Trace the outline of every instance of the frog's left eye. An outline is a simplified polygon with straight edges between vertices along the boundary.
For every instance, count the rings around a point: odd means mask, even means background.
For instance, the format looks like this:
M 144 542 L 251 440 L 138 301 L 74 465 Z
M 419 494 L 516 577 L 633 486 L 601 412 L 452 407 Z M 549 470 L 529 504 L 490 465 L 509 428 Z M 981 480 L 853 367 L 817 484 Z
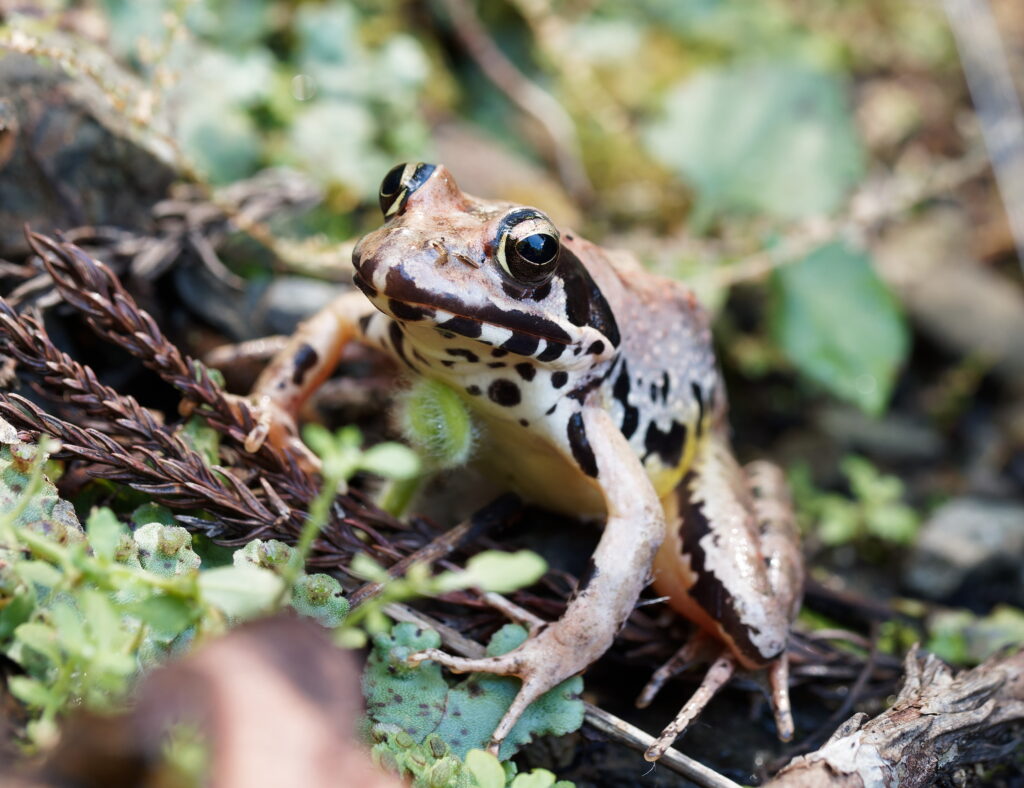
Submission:
M 402 211 L 410 195 L 426 182 L 435 169 L 435 165 L 419 163 L 404 163 L 395 166 L 386 174 L 381 184 L 379 192 L 379 200 L 382 211 L 386 219 Z
M 516 280 L 524 284 L 535 286 L 548 280 L 556 268 L 560 250 L 559 232 L 548 218 L 534 209 L 520 209 L 507 215 L 500 225 L 496 248 L 496 258 L 501 267 Z

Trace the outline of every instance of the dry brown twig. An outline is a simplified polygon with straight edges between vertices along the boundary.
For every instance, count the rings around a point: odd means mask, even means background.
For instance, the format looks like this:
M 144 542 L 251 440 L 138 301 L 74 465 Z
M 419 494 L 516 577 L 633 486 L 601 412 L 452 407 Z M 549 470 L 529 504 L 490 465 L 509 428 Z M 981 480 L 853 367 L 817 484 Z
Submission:
M 976 668 L 956 674 L 934 655 L 921 658 L 913 648 L 904 662 L 905 679 L 893 706 L 872 720 L 859 713 L 840 726 L 823 748 L 795 759 L 765 787 L 777 788 L 870 788 L 898 785 L 908 788 L 935 784 L 961 766 L 1001 759 L 1021 749 L 1024 718 L 1024 650 L 994 657 Z
M 48 396 L 68 403 L 105 424 L 106 432 L 73 424 L 49 414 L 30 401 L 9 392 L 0 392 L 0 412 L 25 431 L 51 434 L 63 440 L 64 452 L 108 469 L 103 475 L 138 489 L 175 508 L 204 508 L 221 519 L 218 524 L 179 514 L 181 521 L 225 544 L 245 542 L 258 537 L 296 541 L 311 502 L 318 493 L 317 479 L 301 469 L 289 452 L 266 444 L 254 455 L 240 448 L 256 420 L 244 400 L 229 397 L 201 364 L 185 356 L 164 336 L 148 313 L 140 309 L 110 270 L 71 244 L 59 243 L 40 235 L 30 235 L 30 242 L 53 277 L 63 298 L 82 313 L 97 334 L 127 350 L 177 389 L 213 427 L 231 440 L 233 468 L 210 468 L 200 456 L 136 401 L 100 384 L 94 372 L 55 348 L 40 322 L 29 316 L 19 316 L 0 299 L 0 342 Z M 404 526 L 348 495 L 336 501 L 330 521 L 315 546 L 311 563 L 344 566 L 357 549 L 375 549 L 380 556 L 393 561 L 405 553 L 380 534 L 374 523 L 401 531 Z M 359 539 L 353 529 L 361 530 L 369 539 Z

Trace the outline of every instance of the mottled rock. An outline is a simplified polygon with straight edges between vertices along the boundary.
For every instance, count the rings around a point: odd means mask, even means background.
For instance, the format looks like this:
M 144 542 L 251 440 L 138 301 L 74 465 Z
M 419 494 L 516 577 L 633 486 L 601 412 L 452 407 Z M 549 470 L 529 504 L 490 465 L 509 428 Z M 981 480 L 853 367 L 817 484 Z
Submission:
M 904 581 L 910 589 L 928 598 L 943 599 L 954 593 L 969 577 L 994 576 L 1008 573 L 1017 575 L 1017 589 L 1024 586 L 1024 505 L 1017 502 L 970 498 L 958 498 L 939 508 L 922 528 L 917 542 L 908 560 Z

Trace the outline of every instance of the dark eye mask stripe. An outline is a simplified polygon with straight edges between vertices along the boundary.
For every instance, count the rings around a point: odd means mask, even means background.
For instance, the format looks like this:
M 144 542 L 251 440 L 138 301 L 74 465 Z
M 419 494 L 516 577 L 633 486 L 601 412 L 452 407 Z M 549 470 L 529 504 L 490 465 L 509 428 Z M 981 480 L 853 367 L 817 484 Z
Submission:
M 484 323 L 526 335 L 565 345 L 571 344 L 572 340 L 569 334 L 554 321 L 519 310 L 504 310 L 492 303 L 470 308 L 453 295 L 425 290 L 403 275 L 399 269 L 393 268 L 388 271 L 384 290 L 388 297 L 403 302 L 411 307 L 428 308 L 432 307 L 451 312 L 458 318 L 479 323 Z M 473 310 L 473 315 L 464 314 Z

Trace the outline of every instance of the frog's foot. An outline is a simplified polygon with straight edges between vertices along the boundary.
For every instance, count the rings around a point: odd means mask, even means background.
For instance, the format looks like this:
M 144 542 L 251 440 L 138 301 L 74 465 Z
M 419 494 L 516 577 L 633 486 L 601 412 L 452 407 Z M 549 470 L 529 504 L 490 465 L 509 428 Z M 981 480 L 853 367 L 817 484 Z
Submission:
M 698 688 L 677 715 L 671 724 L 665 728 L 655 743 L 648 748 L 644 755 L 645 760 L 652 762 L 657 761 L 707 705 L 717 692 L 729 681 L 736 669 L 736 662 L 732 654 L 726 651 L 720 654 L 711 666 Z
M 300 439 L 296 422 L 291 412 L 268 395 L 254 395 L 247 397 L 229 395 L 234 401 L 242 404 L 248 409 L 256 423 L 246 437 L 243 446 L 248 453 L 257 453 L 263 445 L 268 442 L 279 449 L 289 450 L 296 456 L 301 467 L 308 472 L 317 472 L 320 468 L 320 460 Z
M 595 657 L 591 656 L 581 659 L 566 659 L 567 654 L 547 653 L 551 647 L 544 635 L 554 631 L 549 627 L 541 635 L 531 638 L 514 650 L 503 655 L 479 658 L 467 658 L 452 656 L 438 649 L 429 649 L 410 655 L 407 661 L 413 665 L 430 659 L 457 673 L 480 672 L 498 675 L 518 677 L 523 681 L 519 691 L 494 731 L 487 750 L 497 756 L 501 745 L 530 704 L 563 681 L 583 669 Z
M 788 658 L 787 654 L 783 653 L 770 664 L 768 671 L 769 697 L 775 720 L 779 739 L 785 742 L 791 741 L 794 734 L 794 726 L 789 695 L 789 681 Z
M 667 681 L 691 666 L 697 661 L 700 645 L 697 637 L 692 638 L 667 661 L 655 671 L 635 701 L 635 705 L 639 708 L 645 708 L 649 706 Z

